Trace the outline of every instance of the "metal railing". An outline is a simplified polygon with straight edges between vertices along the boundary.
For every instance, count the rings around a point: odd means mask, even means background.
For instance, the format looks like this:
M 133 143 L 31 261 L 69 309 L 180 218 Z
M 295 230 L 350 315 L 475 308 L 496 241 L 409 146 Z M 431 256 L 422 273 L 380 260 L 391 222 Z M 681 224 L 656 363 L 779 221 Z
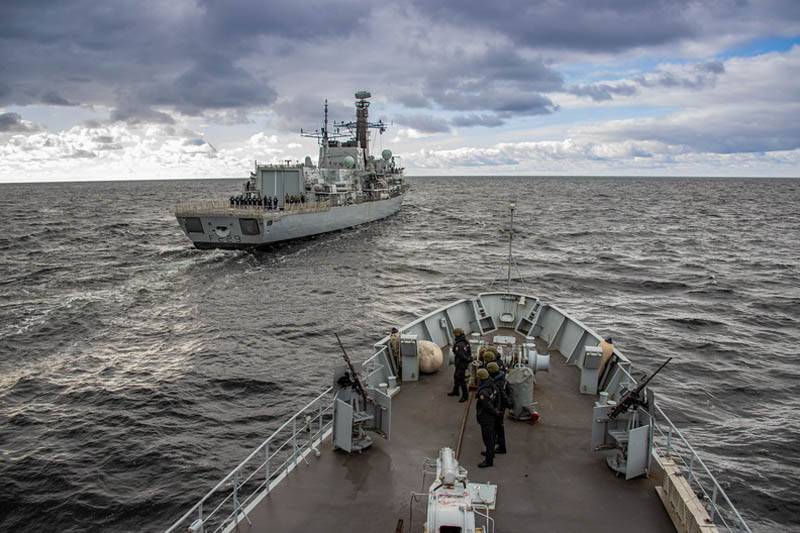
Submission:
M 713 523 L 732 532 L 752 532 L 716 478 L 691 445 L 655 400 L 653 415 L 653 446 L 660 456 L 674 461 L 681 466 L 685 479 L 706 508 Z M 616 366 L 630 381 L 630 387 L 636 387 L 638 382 L 623 366 Z
M 263 206 L 249 205 L 231 205 L 229 201 L 219 200 L 202 200 L 198 201 L 186 202 L 176 204 L 175 209 L 176 216 L 226 216 L 249 217 L 258 217 L 266 214 L 278 218 L 283 215 L 325 211 L 330 210 L 331 206 L 329 202 L 311 202 L 286 204 L 282 209 L 267 209 Z
M 319 454 L 321 444 L 329 435 L 332 430 L 333 408 L 333 387 L 329 388 L 298 411 L 274 432 L 243 461 L 227 475 L 196 504 L 166 531 L 170 533 L 180 531 L 189 531 L 193 533 L 215 533 L 225 530 L 240 520 L 250 522 L 246 509 L 262 494 L 268 493 L 311 453 Z
M 666 458 L 671 459 L 681 466 L 683 475 L 690 487 L 705 506 L 713 523 L 731 532 L 752 532 L 718 481 L 689 442 L 661 408 L 656 400 L 654 412 L 654 418 L 653 445 L 659 455 Z

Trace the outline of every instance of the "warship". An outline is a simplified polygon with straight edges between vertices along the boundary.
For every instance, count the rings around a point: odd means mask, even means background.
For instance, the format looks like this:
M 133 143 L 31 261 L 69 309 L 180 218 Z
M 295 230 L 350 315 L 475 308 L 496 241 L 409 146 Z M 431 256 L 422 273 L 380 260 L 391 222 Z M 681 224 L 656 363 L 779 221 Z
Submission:
M 316 166 L 308 155 L 303 162 L 293 163 L 289 160 L 281 164 L 256 164 L 248 180 L 243 184 L 241 193 L 224 200 L 206 200 L 178 203 L 175 207 L 175 215 L 181 228 L 197 248 L 252 249 L 276 243 L 339 230 L 386 218 L 399 210 L 408 185 L 404 182 L 403 169 L 397 156 L 388 149 L 383 150 L 378 158 L 370 154 L 370 130 L 376 130 L 381 136 L 389 126 L 384 121 L 370 122 L 368 114 L 371 95 L 368 91 L 355 92 L 356 121 L 333 123 L 329 129 L 327 99 L 324 105 L 324 120 L 321 128 L 311 132 L 301 132 L 301 136 L 317 138 L 319 146 L 319 158 Z
M 653 388 L 669 359 L 658 353 L 651 356 L 655 372 L 643 377 L 615 344 L 554 304 L 529 293 L 521 274 L 513 278 L 522 288 L 512 286 L 513 203 L 504 289 L 494 289 L 496 279 L 485 291 L 460 299 L 381 334 L 372 356 L 355 366 L 336 335 L 324 356 L 345 359 L 332 377 L 331 386 L 291 416 L 166 531 L 181 532 L 363 531 L 368 532 L 484 533 L 537 531 L 560 532 L 684 532 L 751 531 L 721 484 L 664 409 L 669 390 L 657 393 Z M 507 453 L 496 457 L 491 468 L 478 468 L 483 443 L 475 414 L 475 392 L 463 404 L 445 394 L 452 389 L 452 347 L 456 328 L 467 334 L 473 358 L 467 374 L 474 380 L 492 350 L 505 368 L 511 402 L 505 426 Z

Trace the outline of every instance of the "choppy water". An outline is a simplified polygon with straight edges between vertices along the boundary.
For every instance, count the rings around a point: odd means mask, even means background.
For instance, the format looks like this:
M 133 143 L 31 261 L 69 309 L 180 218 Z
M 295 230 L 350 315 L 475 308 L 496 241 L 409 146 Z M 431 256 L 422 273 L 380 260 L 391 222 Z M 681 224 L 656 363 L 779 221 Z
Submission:
M 357 358 L 369 355 L 369 347 L 387 328 L 486 287 L 503 270 L 505 247 L 501 239 L 508 199 L 518 204 L 518 261 L 532 293 L 561 306 L 614 340 L 639 368 L 650 370 L 667 354 L 677 357 L 658 379 L 659 391 L 674 390 L 668 411 L 684 410 L 677 419 L 712 467 L 723 469 L 729 493 L 756 530 L 800 529 L 800 480 L 800 348 L 800 180 L 753 180 L 578 178 L 417 178 L 401 213 L 381 223 L 283 246 L 265 254 L 194 250 L 176 225 L 170 210 L 177 195 L 226 197 L 239 183 L 227 181 L 0 185 L 0 531 L 41 531 L 58 524 L 63 530 L 156 530 L 166 527 L 264 439 L 279 421 L 327 385 L 338 356 L 331 346 L 332 332 L 339 331 Z

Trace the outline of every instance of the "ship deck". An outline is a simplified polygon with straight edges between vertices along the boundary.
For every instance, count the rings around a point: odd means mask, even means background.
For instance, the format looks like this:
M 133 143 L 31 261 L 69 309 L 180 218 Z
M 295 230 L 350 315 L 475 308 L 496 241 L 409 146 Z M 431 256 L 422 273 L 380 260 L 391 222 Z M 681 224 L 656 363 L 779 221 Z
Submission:
M 337 531 L 398 532 L 398 520 L 403 519 L 403 532 L 422 531 L 427 503 L 423 497 L 413 505 L 413 523 L 408 523 L 411 491 L 426 492 L 422 484 L 423 457 L 437 458 L 440 447 L 448 446 L 455 449 L 466 406 L 470 405 L 460 458 L 470 481 L 498 483 L 497 509 L 492 512 L 497 532 L 539 531 L 544 532 L 605 532 L 634 531 L 667 532 L 676 531 L 654 488 L 654 482 L 645 478 L 627 481 L 615 475 L 589 447 L 593 397 L 579 394 L 579 371 L 566 365 L 558 352 L 551 352 L 550 372 L 537 375 L 535 394 L 541 418 L 536 425 L 506 419 L 505 426 L 509 454 L 496 456 L 493 468 L 478 469 L 482 444 L 472 402 L 458 403 L 457 398 L 445 396 L 451 386 L 452 369 L 447 367 L 416 382 L 406 383 L 393 399 L 391 440 L 374 437 L 375 444 L 363 454 L 349 455 L 333 450 L 329 439 L 318 458 L 309 455 L 308 462 L 294 471 L 250 512 L 251 525 L 244 521 L 235 529 L 240 532 L 287 531 Z M 433 480 L 428 475 L 426 485 Z

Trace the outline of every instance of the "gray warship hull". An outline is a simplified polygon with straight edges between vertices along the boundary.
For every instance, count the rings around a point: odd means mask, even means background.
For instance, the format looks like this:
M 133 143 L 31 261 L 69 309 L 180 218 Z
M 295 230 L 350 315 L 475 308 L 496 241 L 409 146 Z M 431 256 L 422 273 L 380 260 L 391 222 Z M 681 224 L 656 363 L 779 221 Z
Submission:
M 227 203 L 211 201 L 177 204 L 175 213 L 181 228 L 198 249 L 222 248 L 227 249 L 252 249 L 340 230 L 383 219 L 396 213 L 401 208 L 404 193 L 389 198 L 335 207 L 325 203 L 303 204 L 289 207 L 279 210 L 270 210 L 254 206 L 231 206 Z

